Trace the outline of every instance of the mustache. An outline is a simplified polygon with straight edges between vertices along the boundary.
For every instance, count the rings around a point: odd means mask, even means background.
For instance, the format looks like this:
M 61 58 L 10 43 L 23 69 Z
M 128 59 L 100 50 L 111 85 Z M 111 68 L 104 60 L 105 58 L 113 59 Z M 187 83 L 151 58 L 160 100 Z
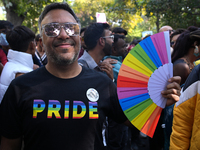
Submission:
M 54 40 L 53 45 L 56 46 L 63 44 L 75 45 L 75 42 L 73 40 L 67 39 L 61 40 L 63 39 L 60 39 L 55 41 Z

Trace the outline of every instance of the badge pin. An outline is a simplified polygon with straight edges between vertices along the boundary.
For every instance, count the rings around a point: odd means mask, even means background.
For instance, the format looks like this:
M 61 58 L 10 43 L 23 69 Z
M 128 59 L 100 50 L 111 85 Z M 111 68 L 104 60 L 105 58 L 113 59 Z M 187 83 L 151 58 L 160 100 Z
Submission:
M 89 88 L 86 93 L 87 98 L 91 101 L 94 102 L 98 101 L 99 97 L 99 93 L 93 88 Z

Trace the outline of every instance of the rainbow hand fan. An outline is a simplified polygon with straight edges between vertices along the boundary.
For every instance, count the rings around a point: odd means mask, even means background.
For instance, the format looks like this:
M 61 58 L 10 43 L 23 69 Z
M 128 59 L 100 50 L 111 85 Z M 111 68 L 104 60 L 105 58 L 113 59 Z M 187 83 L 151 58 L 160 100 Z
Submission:
M 121 67 L 118 75 L 117 86 L 117 90 L 120 104 L 125 114 L 132 124 L 142 132 L 152 138 L 155 130 L 163 108 L 165 107 L 167 99 L 162 97 L 161 91 L 165 90 L 168 83 L 168 79 L 173 76 L 173 65 L 171 62 L 171 56 L 170 47 L 169 32 L 167 31 L 165 32 L 157 33 L 143 40 L 132 49 L 128 54 L 124 60 Z

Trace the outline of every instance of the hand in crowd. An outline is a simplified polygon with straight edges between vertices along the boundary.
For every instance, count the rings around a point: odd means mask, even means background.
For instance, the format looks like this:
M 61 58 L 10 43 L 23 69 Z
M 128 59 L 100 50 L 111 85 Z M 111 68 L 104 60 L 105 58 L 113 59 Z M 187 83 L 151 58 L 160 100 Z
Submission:
M 116 64 L 117 62 L 117 60 L 116 59 L 108 58 L 106 59 L 102 62 L 106 62 L 110 64 Z
M 39 66 L 35 64 L 33 66 L 33 70 L 37 69 L 38 67 L 39 69 Z
M 176 76 L 171 78 L 167 81 L 171 83 L 167 85 L 167 89 L 166 90 L 161 92 L 161 93 L 163 96 L 163 97 L 167 98 L 167 101 L 166 106 L 169 106 L 173 104 L 178 101 L 179 101 L 180 94 L 181 88 L 180 86 L 181 78 L 180 76 Z
M 115 67 L 111 65 L 117 63 L 117 61 L 113 59 L 109 58 L 110 59 L 105 59 L 104 61 L 99 64 L 99 68 L 100 67 L 102 71 L 106 72 L 106 73 L 110 79 L 111 77 L 112 81 L 114 79 L 113 70 L 112 68 Z

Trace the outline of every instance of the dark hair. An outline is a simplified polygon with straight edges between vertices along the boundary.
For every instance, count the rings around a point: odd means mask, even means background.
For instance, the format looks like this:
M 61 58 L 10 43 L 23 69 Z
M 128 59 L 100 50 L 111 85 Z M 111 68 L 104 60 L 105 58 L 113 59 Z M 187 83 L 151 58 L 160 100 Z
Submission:
M 142 40 L 140 39 L 141 40 L 135 39 L 129 44 L 132 45 L 132 44 L 136 45 Z
M 25 26 L 17 26 L 15 27 L 11 30 L 7 32 L 6 37 L 7 40 L 11 49 L 22 52 L 26 52 L 28 48 L 30 42 L 35 40 L 35 34 L 32 30 Z
M 74 17 L 78 24 L 79 23 L 80 25 L 80 22 L 78 18 L 74 12 L 67 3 L 51 3 L 51 4 L 46 6 L 44 9 L 44 10 L 39 17 L 39 20 L 38 21 L 40 33 L 41 33 L 41 23 L 44 18 L 47 14 L 49 12 L 52 10 L 58 9 L 62 9 L 67 11 Z
M 87 47 L 87 50 L 91 50 L 92 49 L 96 46 L 99 39 L 99 38 L 104 36 L 105 35 L 104 30 L 106 29 L 110 29 L 110 26 L 106 23 L 94 23 L 90 25 L 86 30 L 84 34 L 84 41 Z
M 86 27 L 82 28 L 81 29 L 80 34 L 86 30 L 88 28 Z
M 174 47 L 174 50 L 172 54 L 172 62 L 174 62 L 178 59 L 184 56 L 188 53 L 190 48 L 194 48 L 194 45 L 193 45 L 196 40 L 198 46 L 199 44 L 200 46 L 200 29 L 197 29 L 199 28 L 193 26 L 192 28 L 189 28 L 181 34 L 178 38 Z
M 12 23 L 8 21 L 2 20 L 0 20 L 0 29 L 5 29 L 6 31 L 10 30 L 14 27 Z
M 40 34 L 37 34 L 35 38 L 35 41 L 38 42 L 39 41 L 41 37 Z
M 115 34 L 120 33 L 124 33 L 124 35 L 127 35 L 127 31 L 124 29 L 120 27 L 116 27 L 111 31 Z
M 186 29 L 190 31 L 190 32 L 195 31 L 198 29 L 196 26 L 190 26 Z
M 180 29 L 176 29 L 170 36 L 170 41 L 171 41 L 173 37 L 182 33 L 187 30 L 185 29 L 178 28 Z
M 143 40 L 151 36 L 151 34 L 148 34 L 144 37 L 143 37 L 142 41 Z
M 117 34 L 114 34 L 114 43 L 112 44 L 116 44 L 117 43 L 119 39 L 125 39 L 125 36 Z

